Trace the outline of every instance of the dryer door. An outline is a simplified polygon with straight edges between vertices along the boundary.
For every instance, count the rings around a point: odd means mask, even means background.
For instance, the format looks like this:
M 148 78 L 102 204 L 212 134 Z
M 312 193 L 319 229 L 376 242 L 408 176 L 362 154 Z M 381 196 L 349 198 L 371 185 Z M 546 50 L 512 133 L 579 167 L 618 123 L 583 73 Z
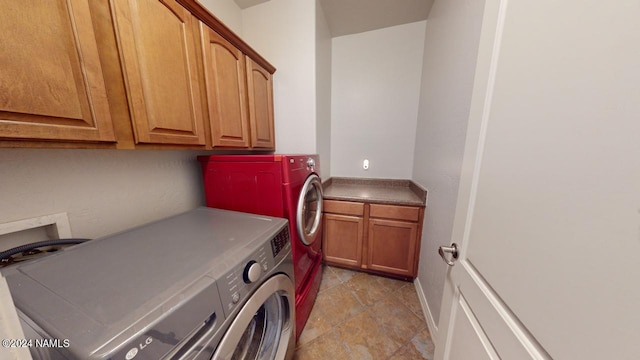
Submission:
M 296 212 L 296 221 L 298 234 L 302 242 L 306 245 L 311 245 L 316 239 L 321 227 L 322 213 L 322 184 L 320 178 L 315 174 L 311 174 L 306 180 L 301 191 Z
M 293 283 L 287 276 L 280 274 L 272 277 L 259 287 L 253 295 L 249 298 L 232 323 L 220 343 L 212 359 L 217 360 L 228 359 L 237 360 L 252 359 L 261 360 L 288 359 L 292 357 L 295 344 L 294 293 Z

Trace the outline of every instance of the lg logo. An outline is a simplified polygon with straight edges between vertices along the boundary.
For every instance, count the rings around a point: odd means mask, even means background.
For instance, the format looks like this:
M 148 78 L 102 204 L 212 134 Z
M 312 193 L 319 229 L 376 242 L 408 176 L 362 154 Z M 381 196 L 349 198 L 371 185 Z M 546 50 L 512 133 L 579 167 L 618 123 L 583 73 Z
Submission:
M 137 354 L 138 353 L 138 349 L 139 348 L 135 347 L 131 349 L 127 352 L 127 353 L 125 357 L 126 360 L 130 360 L 134 358 Z
M 153 342 L 153 338 L 148 336 L 145 340 L 136 347 L 131 348 L 126 354 L 125 357 L 126 360 L 132 360 L 138 353 L 140 351 L 147 347 L 147 346 Z

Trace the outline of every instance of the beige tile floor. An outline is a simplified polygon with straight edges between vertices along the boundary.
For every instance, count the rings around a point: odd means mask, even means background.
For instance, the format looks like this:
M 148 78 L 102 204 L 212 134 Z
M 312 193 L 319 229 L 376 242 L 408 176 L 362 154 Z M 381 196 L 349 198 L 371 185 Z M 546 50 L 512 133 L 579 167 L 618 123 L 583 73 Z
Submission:
M 374 360 L 433 359 L 434 345 L 430 336 L 413 283 L 334 267 L 323 266 L 323 277 L 319 293 L 309 319 L 298 341 L 294 360 L 313 360 L 370 359 Z

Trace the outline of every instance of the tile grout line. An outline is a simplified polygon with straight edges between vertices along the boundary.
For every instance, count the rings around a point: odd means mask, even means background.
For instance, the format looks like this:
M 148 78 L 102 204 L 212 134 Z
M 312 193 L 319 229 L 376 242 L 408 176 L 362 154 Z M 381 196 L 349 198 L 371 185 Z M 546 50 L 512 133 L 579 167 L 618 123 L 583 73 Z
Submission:
M 397 289 L 386 291 L 382 297 L 378 299 L 370 305 L 365 304 L 355 292 L 356 291 L 347 284 L 348 281 L 343 281 L 338 277 L 342 282 L 342 284 L 348 287 L 351 293 L 361 305 L 365 308 L 364 312 L 369 316 L 375 319 L 375 315 L 372 309 L 381 302 L 393 296 L 398 300 L 400 290 L 405 287 L 411 285 L 408 283 L 403 285 Z M 398 348 L 391 354 L 384 359 L 389 359 L 402 350 L 406 346 L 413 341 L 414 338 L 419 335 L 419 333 L 427 327 L 427 324 L 423 322 L 422 318 L 415 314 L 403 301 L 399 301 L 400 305 L 409 314 L 415 317 L 424 326 L 421 326 L 412 333 L 409 338 L 399 344 Z M 376 275 L 372 275 L 367 273 L 363 273 L 362 277 L 379 277 Z M 348 318 L 334 327 L 337 327 L 346 322 L 352 318 Z M 391 280 L 402 281 L 396 279 Z M 354 277 L 359 275 L 357 273 Z M 380 284 L 384 287 L 384 284 Z M 348 280 L 354 279 L 352 278 Z M 344 342 L 342 342 L 343 346 Z
M 386 359 L 391 359 L 395 355 L 400 352 L 403 348 L 411 343 L 415 337 L 419 335 L 421 331 L 428 327 L 426 323 L 418 316 L 405 304 L 401 301 L 399 301 L 400 305 L 410 314 L 416 317 L 422 324 L 422 326 L 415 330 L 411 336 L 399 346 L 393 354 L 389 355 Z M 397 296 L 397 294 L 401 289 L 410 284 L 407 284 L 396 290 L 388 294 L 387 297 L 389 297 L 393 295 Z
M 410 308 L 411 307 L 406 306 L 406 304 L 403 304 L 411 313 L 418 317 L 422 322 L 423 318 L 425 321 L 425 326 L 427 326 L 426 319 L 424 319 L 424 314 L 420 313 L 417 313 Z M 407 284 L 396 291 L 396 293 L 403 289 L 405 287 L 410 286 L 414 286 L 410 283 Z M 419 298 L 418 301 L 419 303 Z
M 312 347 L 324 337 L 332 337 L 334 341 L 338 341 L 343 353 L 349 357 L 353 355 L 348 343 L 342 340 L 338 335 L 337 329 L 356 316 L 364 314 L 372 319 L 376 319 L 373 308 L 382 302 L 390 299 L 394 302 L 393 306 L 402 306 L 402 311 L 419 321 L 415 325 L 420 325 L 415 331 L 407 332 L 412 334 L 408 338 L 400 337 L 397 348 L 389 355 L 381 359 L 388 360 L 408 349 L 415 338 L 420 336 L 421 332 L 428 328 L 424 318 L 412 310 L 407 301 L 404 288 L 412 284 L 408 283 L 400 285 L 393 282 L 382 281 L 379 279 L 389 279 L 395 281 L 402 282 L 402 280 L 361 272 L 345 269 L 338 272 L 333 267 L 323 264 L 323 271 L 326 271 L 322 281 L 331 277 L 334 285 L 323 289 L 320 293 L 324 293 L 342 285 L 345 289 L 336 291 L 347 291 L 360 307 L 360 311 L 353 315 L 342 318 L 340 322 L 332 325 L 327 322 L 329 326 L 327 330 L 318 334 L 312 340 L 300 345 L 296 344 L 296 352 Z M 366 287 L 370 281 L 375 281 L 375 287 L 380 286 L 378 293 L 367 293 Z M 319 307 L 317 316 L 327 319 L 327 315 Z M 357 282 L 349 283 L 356 277 L 362 278 Z M 359 297 L 357 292 L 362 292 L 363 298 Z M 379 330 L 385 331 L 381 327 Z

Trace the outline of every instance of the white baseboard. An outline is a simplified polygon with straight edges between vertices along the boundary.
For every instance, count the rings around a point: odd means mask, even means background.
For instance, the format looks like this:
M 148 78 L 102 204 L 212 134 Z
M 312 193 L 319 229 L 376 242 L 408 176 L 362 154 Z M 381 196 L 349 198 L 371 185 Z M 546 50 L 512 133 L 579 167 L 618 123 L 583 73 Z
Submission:
M 432 314 L 425 297 L 424 292 L 419 281 L 416 278 L 413 282 L 421 305 L 423 313 L 425 317 L 430 334 L 434 344 L 437 343 L 438 332 L 438 328 L 435 322 Z

